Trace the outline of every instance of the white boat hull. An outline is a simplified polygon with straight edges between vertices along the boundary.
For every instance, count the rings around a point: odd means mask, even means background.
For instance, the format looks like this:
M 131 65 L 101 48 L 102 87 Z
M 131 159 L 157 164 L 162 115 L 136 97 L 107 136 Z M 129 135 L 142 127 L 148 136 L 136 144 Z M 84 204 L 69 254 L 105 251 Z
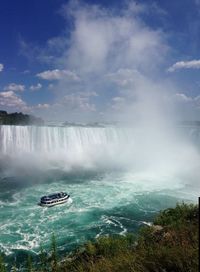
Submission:
M 69 196 L 68 198 L 61 200 L 58 201 L 53 203 L 47 203 L 49 204 L 45 203 L 39 203 L 40 206 L 45 207 L 51 207 L 57 205 L 58 205 L 66 203 L 71 204 L 72 202 L 72 200 Z

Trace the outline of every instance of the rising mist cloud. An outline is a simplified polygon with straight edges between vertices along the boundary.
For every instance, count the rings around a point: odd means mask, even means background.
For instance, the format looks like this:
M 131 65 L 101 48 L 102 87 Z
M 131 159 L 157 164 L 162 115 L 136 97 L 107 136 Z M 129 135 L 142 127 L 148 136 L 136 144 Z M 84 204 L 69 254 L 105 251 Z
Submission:
M 127 119 L 126 117 L 141 115 L 148 119 L 154 111 L 154 117 L 170 113 L 176 117 L 175 111 L 177 99 L 174 99 L 176 93 L 184 93 L 170 77 L 170 73 L 166 74 L 166 67 L 169 67 L 169 61 L 172 51 L 169 44 L 169 34 L 163 30 L 150 27 L 145 21 L 145 16 L 166 16 L 165 12 L 156 5 L 150 5 L 127 1 L 122 5 L 121 9 L 107 8 L 93 4 L 87 4 L 82 1 L 73 0 L 61 7 L 60 14 L 66 21 L 66 28 L 61 35 L 48 40 L 45 48 L 31 47 L 24 41 L 22 43 L 24 52 L 30 53 L 29 57 L 35 53 L 35 59 L 52 65 L 50 69 L 36 73 L 37 77 L 44 81 L 53 81 L 48 89 L 55 98 L 50 101 L 46 101 L 49 107 L 36 112 L 48 119 L 76 121 L 117 120 Z M 178 62 L 171 66 L 167 71 L 186 68 L 198 68 L 199 60 L 194 60 L 189 62 Z M 83 93 L 97 93 L 97 96 L 87 96 L 87 100 Z
M 66 20 L 71 20 L 73 27 L 68 35 L 58 40 L 62 53 L 56 60 L 55 65 L 60 69 L 45 71 L 37 74 L 38 77 L 48 80 L 57 80 L 53 87 L 56 92 L 55 105 L 60 105 L 59 114 L 69 118 L 73 115 L 73 111 L 80 111 L 80 119 L 88 118 L 88 112 L 90 108 L 93 113 L 90 118 L 97 119 L 104 117 L 106 119 L 116 114 L 116 101 L 115 97 L 120 97 L 124 108 L 119 109 L 119 100 L 117 108 L 122 111 L 132 103 L 135 103 L 136 96 L 139 96 L 138 85 L 143 86 L 145 81 L 148 85 L 144 89 L 140 88 L 142 92 L 150 92 L 150 89 L 154 88 L 154 78 L 160 78 L 160 68 L 164 63 L 169 50 L 166 40 L 165 34 L 160 30 L 155 30 L 150 28 L 141 19 L 141 15 L 145 12 L 149 12 L 146 6 L 131 2 L 126 5 L 118 12 L 95 5 L 90 5 L 77 1 L 71 1 L 62 7 L 62 14 Z M 98 96 L 90 96 L 80 100 L 80 93 L 82 93 L 95 92 Z M 71 109 L 72 99 L 77 101 Z M 51 45 L 56 47 L 56 38 Z M 55 109 L 54 105 L 51 106 Z

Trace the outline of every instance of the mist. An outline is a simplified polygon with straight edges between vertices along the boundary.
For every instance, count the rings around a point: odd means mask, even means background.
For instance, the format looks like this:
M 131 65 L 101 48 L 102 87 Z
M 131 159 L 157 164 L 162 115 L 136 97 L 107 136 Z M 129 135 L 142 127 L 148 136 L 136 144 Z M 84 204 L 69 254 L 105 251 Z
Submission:
M 184 131 L 177 125 L 177 121 L 185 118 L 180 108 L 180 93 L 179 86 L 172 81 L 167 70 L 172 53 L 168 40 L 168 35 L 164 30 L 148 26 L 145 20 L 146 16 L 159 16 L 160 9 L 154 7 L 129 1 L 123 4 L 120 10 L 102 8 L 100 5 L 87 4 L 80 1 L 69 1 L 68 5 L 63 5 L 60 10 L 60 14 L 66 21 L 66 25 L 70 21 L 72 26 L 71 30 L 67 29 L 60 36 L 50 39 L 43 51 L 43 59 L 48 60 L 55 69 L 41 72 L 36 75 L 39 79 L 49 81 L 51 90 L 54 94 L 54 101 L 50 104 L 37 108 L 36 112 L 48 120 L 79 122 L 87 123 L 94 122 L 117 122 L 119 126 L 108 128 L 39 128 L 32 129 L 28 127 L 19 128 L 1 128 L 1 138 L 2 154 L 10 157 L 10 164 L 14 167 L 8 167 L 10 172 L 21 172 L 21 169 L 26 168 L 26 172 L 35 172 L 35 169 L 61 169 L 66 172 L 75 171 L 79 169 L 104 169 L 117 170 L 147 176 L 179 176 L 195 176 L 200 162 L 198 149 Z M 56 57 L 50 59 L 51 53 L 55 49 L 57 53 Z
M 1 162 L 1 177 L 28 177 L 27 182 L 35 184 L 43 182 L 50 176 L 59 178 L 63 175 L 70 175 L 74 173 L 82 173 L 86 172 L 107 174 L 111 172 L 116 183 L 120 176 L 122 180 L 130 179 L 138 184 L 145 183 L 153 187 L 158 185 L 162 188 L 174 186 L 197 185 L 199 176 L 198 169 L 200 160 L 198 148 L 192 141 L 192 137 L 188 137 L 189 131 L 186 131 L 184 137 L 180 127 L 180 133 L 177 133 L 173 126 L 163 126 L 158 130 L 157 123 L 150 125 L 132 127 L 128 126 L 88 127 L 59 127 L 1 126 L 0 130 Z

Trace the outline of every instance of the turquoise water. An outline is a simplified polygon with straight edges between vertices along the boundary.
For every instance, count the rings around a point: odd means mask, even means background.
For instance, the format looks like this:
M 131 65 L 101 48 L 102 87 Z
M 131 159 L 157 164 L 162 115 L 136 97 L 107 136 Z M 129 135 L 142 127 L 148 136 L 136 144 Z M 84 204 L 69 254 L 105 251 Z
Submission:
M 117 234 L 123 235 L 129 232 L 137 232 L 138 228 L 151 222 L 158 211 L 168 207 L 173 207 L 179 201 L 196 201 L 199 193 L 198 176 L 193 173 L 198 173 L 199 165 L 199 155 L 195 147 L 181 143 L 168 144 L 157 139 L 154 143 L 150 141 L 146 142 L 146 138 L 141 139 L 141 135 L 132 131 L 113 128 L 65 128 L 0 126 L 0 148 L 1 152 L 0 161 L 0 251 L 4 253 L 9 264 L 15 262 L 22 264 L 26 261 L 28 253 L 37 258 L 41 245 L 46 249 L 50 248 L 52 234 L 55 233 L 59 252 L 69 252 L 89 239 L 93 239 L 102 235 Z M 62 191 L 69 193 L 73 201 L 70 205 L 68 203 L 50 208 L 43 208 L 38 205 L 41 196 Z
M 7 255 L 8 260 L 16 259 L 22 261 L 26 259 L 29 253 L 37 256 L 41 245 L 46 249 L 50 248 L 52 233 L 56 236 L 59 251 L 70 251 L 87 240 L 96 238 L 101 235 L 114 234 L 119 234 L 123 235 L 128 232 L 135 232 L 141 226 L 150 223 L 157 212 L 162 209 L 174 206 L 179 199 L 190 199 L 192 196 L 176 197 L 176 191 L 180 193 L 181 186 L 175 186 L 178 188 L 171 190 L 169 188 L 161 189 L 159 184 L 155 183 L 153 187 L 147 185 L 151 180 L 142 181 L 134 180 L 134 177 L 112 173 L 93 173 L 83 172 L 81 173 L 67 174 L 52 178 L 45 177 L 37 183 L 29 176 L 17 178 L 12 177 L 2 179 L 0 183 L 1 190 L 0 197 L 0 216 L 1 220 L 0 231 L 0 250 Z M 39 200 L 42 195 L 60 191 L 65 191 L 69 193 L 74 201 L 70 204 L 65 204 L 49 208 L 44 208 L 37 205 Z

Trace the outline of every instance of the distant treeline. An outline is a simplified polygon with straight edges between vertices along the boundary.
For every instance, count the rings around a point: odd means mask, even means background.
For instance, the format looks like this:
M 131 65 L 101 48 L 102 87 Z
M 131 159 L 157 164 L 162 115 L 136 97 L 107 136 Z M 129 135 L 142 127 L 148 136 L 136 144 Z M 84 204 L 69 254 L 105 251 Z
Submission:
M 0 109 L 0 125 L 43 125 L 44 123 L 44 121 L 40 118 L 35 117 L 31 115 L 20 113 L 22 112 L 17 113 L 19 112 L 12 113 L 8 113 L 5 111 L 1 111 Z

